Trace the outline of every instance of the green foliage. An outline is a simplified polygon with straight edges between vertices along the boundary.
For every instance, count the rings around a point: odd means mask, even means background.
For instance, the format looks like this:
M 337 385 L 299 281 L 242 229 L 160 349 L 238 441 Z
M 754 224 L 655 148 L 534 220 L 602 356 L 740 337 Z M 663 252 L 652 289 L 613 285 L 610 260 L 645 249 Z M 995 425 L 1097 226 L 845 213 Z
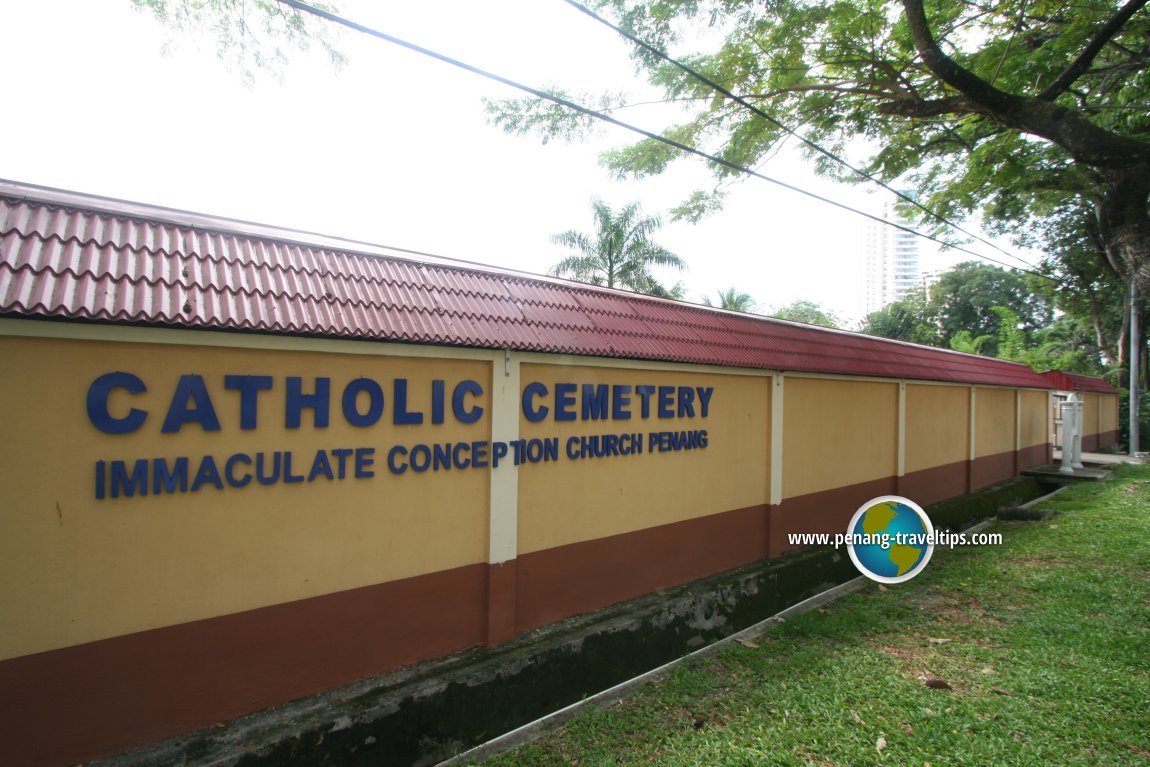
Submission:
M 138 10 L 149 11 L 177 37 L 207 37 L 214 43 L 219 58 L 229 70 L 237 72 L 247 85 L 254 85 L 257 71 L 263 71 L 280 80 L 285 65 L 289 62 L 292 50 L 307 51 L 314 44 L 319 45 L 337 68 L 346 63 L 345 57 L 336 47 L 331 24 L 270 0 L 249 0 L 238 4 L 232 0 L 130 0 Z M 321 10 L 336 13 L 336 7 L 317 2 L 311 4 Z
M 1139 442 L 1140 450 L 1145 451 L 1150 447 L 1150 390 L 1144 389 L 1140 391 L 1140 402 L 1138 411 L 1140 428 L 1139 433 Z M 1119 440 L 1122 445 L 1129 445 L 1130 424 L 1129 419 L 1129 407 L 1130 403 L 1129 390 L 1125 388 L 1119 388 Z
M 733 286 L 725 290 L 718 290 L 718 303 L 712 303 L 709 296 L 703 296 L 702 301 L 705 306 L 716 306 L 723 309 L 742 312 L 753 312 L 758 305 L 750 294 L 739 291 Z
M 835 314 L 825 310 L 817 303 L 806 300 L 799 300 L 773 311 L 770 316 L 781 319 L 833 328 L 841 328 L 841 322 Z
M 983 348 L 993 337 L 989 335 L 984 335 L 974 338 L 970 332 L 966 330 L 961 330 L 949 339 L 949 345 L 951 349 L 962 352 L 972 354 L 982 354 Z
M 597 135 L 603 124 L 595 118 L 572 110 L 555 102 L 539 99 L 528 101 L 516 99 L 495 100 L 484 97 L 483 102 L 489 121 L 511 134 L 537 134 L 545 145 L 552 137 L 568 141 L 584 140 Z M 554 96 L 608 113 L 622 104 L 624 99 L 622 94 L 605 94 L 598 96 L 585 93 L 572 94 L 558 87 L 543 89 Z
M 663 225 L 659 216 L 644 216 L 638 203 L 629 203 L 616 212 L 601 200 L 595 199 L 592 204 L 596 227 L 595 233 L 589 235 L 572 229 L 552 236 L 552 242 L 574 251 L 552 267 L 549 273 L 611 288 L 619 288 L 669 298 L 682 298 L 686 288 L 680 283 L 669 290 L 661 285 L 651 274 L 651 268 L 656 266 L 681 270 L 687 269 L 684 260 L 654 242 L 650 237 Z
M 1031 293 L 1025 277 L 1021 273 L 978 262 L 963 262 L 942 275 L 938 283 L 930 287 L 928 313 L 936 325 L 942 339 L 950 339 L 963 332 L 975 339 L 986 337 L 981 347 L 988 356 L 1002 356 L 997 353 L 1003 317 L 996 309 L 1003 306 L 1012 313 L 1026 335 L 1049 323 L 1052 318 L 1051 308 L 1044 301 L 1035 299 Z
M 647 51 L 635 50 L 636 63 L 686 115 L 665 133 L 746 167 L 760 167 L 794 131 L 888 183 L 915 190 L 921 204 L 951 219 L 976 216 L 998 231 L 1026 239 L 1045 222 L 1066 220 L 1080 232 L 1092 227 L 1095 247 L 1088 254 L 1117 281 L 1140 280 L 1143 295 L 1150 295 L 1150 79 L 1145 41 L 1150 35 L 1150 15 L 1132 3 L 1119 7 L 1111 0 L 1088 0 L 1070 5 L 1056 0 L 1032 0 L 1019 4 L 972 3 L 965 0 L 936 0 L 923 10 L 921 0 L 772 0 L 758 4 L 733 0 L 597 0 L 595 7 L 656 48 L 667 51 L 768 114 L 765 119 L 721 96 L 692 75 Z M 1002 305 L 1016 312 L 1029 333 L 1038 328 L 1016 300 L 979 300 L 974 317 L 940 314 L 936 343 L 967 330 L 971 342 L 988 334 L 987 347 L 997 346 L 999 320 L 988 307 Z M 671 148 L 647 140 L 607 153 L 602 161 L 617 175 L 662 173 L 677 156 Z M 929 337 L 933 332 L 899 309 L 867 322 L 897 336 Z M 675 210 L 675 216 L 694 221 L 722 204 L 716 193 L 697 192 Z M 808 145 L 803 148 L 820 173 L 855 183 L 864 178 Z M 1108 359 L 1116 359 L 1115 334 L 1105 327 L 1109 308 L 1098 306 L 1090 322 Z M 563 136 L 563 127 L 520 121 L 516 130 L 548 130 Z M 1052 262 L 1067 258 L 1079 269 L 1083 253 L 1053 249 Z M 944 222 L 921 213 L 922 223 L 955 238 Z M 712 170 L 720 186 L 736 171 L 713 163 Z M 1057 291 L 1082 292 L 1083 282 L 1076 277 Z M 687 47 L 719 38 L 721 42 L 692 54 Z M 1101 297 L 1102 283 L 1085 276 L 1096 289 L 1081 301 Z M 1056 305 L 1082 319 L 1086 314 L 1064 308 L 1076 298 L 1065 296 Z M 543 106 L 522 101 L 516 110 L 548 110 Z
M 937 346 L 943 345 L 943 340 L 939 334 L 937 323 L 931 312 L 928 295 L 925 289 L 920 288 L 909 291 L 904 299 L 890 304 L 864 318 L 860 332 L 873 335 L 916 343 Z
M 1150 549 L 1140 543 L 1150 534 L 1150 467 L 1121 467 L 1116 481 L 1075 486 L 1042 505 L 1060 512 L 1053 522 L 999 523 L 990 531 L 1003 534 L 1002 544 L 936 550 L 928 568 L 911 582 L 888 587 L 875 585 L 769 627 L 746 643 L 727 645 L 712 656 L 688 661 L 609 707 L 584 709 L 559 729 L 543 731 L 537 740 L 483 761 L 491 767 L 548 767 L 559 764 L 600 765 L 913 765 L 1146 765 L 1146 700 L 1150 693 L 1145 657 L 1146 627 L 1150 621 Z M 924 687 L 923 676 L 945 679 L 951 689 Z
M 928 289 L 912 290 L 905 298 L 869 315 L 863 322 L 862 332 L 875 335 L 1023 362 L 1041 370 L 1058 369 L 1095 373 L 1099 372 L 1097 350 L 1083 334 L 1081 323 L 1071 317 L 1053 319 L 1053 309 L 1045 296 L 1032 293 L 1026 277 L 1018 272 L 978 262 L 964 262 L 942 275 L 939 281 Z

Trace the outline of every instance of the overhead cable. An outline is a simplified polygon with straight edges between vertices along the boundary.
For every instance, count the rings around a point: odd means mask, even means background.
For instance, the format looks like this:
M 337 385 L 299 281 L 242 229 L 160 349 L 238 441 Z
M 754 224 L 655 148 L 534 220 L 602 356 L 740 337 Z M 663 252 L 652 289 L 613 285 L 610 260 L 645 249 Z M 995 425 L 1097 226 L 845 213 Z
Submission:
M 567 4 L 614 31 L 637 46 L 670 64 L 770 123 L 818 153 L 847 169 L 858 176 L 875 184 L 922 211 L 935 220 L 958 232 L 979 241 L 1024 264 L 1033 269 L 1033 264 L 1006 250 L 992 241 L 965 229 L 925 206 L 904 192 L 889 186 L 886 182 L 863 169 L 857 168 L 839 156 L 784 124 L 773 116 L 701 73 L 611 22 L 575 0 L 562 0 Z
M 818 201 L 981 259 L 994 262 L 1008 268 L 1015 268 L 1001 261 L 944 241 L 936 237 L 801 188 L 696 148 L 638 127 L 543 90 L 529 86 L 410 42 L 297 0 L 275 0 L 281 4 L 313 15 L 344 27 L 393 44 L 556 104 L 712 162 L 739 172 L 768 182 Z M 1050 280 L 1048 275 L 1022 270 Z

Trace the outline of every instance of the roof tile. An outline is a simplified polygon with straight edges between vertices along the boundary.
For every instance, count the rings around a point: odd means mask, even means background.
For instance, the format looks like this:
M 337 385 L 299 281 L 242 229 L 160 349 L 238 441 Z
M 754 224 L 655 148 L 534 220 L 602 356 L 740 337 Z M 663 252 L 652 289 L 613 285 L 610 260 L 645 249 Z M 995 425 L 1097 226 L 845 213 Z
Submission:
M 0 312 L 25 317 L 53 317 L 438 344 L 799 371 L 1051 388 L 1052 384 L 1022 365 L 828 329 L 690 305 L 587 285 L 388 252 L 374 246 L 356 247 L 315 235 L 0 182 Z

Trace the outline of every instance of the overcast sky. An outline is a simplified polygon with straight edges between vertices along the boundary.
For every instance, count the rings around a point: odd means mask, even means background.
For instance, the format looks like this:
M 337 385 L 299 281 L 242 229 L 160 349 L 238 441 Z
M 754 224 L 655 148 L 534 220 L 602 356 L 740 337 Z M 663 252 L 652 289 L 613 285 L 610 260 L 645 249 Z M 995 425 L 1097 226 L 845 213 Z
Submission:
M 126 0 L 39 0 L 5 7 L 0 70 L 6 73 L 5 116 L 0 125 L 0 177 L 14 180 L 311 231 L 542 274 L 565 254 L 548 236 L 567 229 L 591 231 L 590 200 L 597 195 L 615 207 L 638 200 L 647 213 L 662 213 L 710 180 L 700 160 L 684 159 L 670 173 L 640 182 L 614 182 L 597 163 L 598 152 L 638 138 L 610 126 L 594 142 L 572 145 L 508 136 L 486 122 L 480 98 L 516 96 L 515 91 L 404 49 L 352 32 L 340 33 L 338 43 L 350 63 L 336 72 L 318 52 L 298 56 L 280 84 L 265 76 L 250 90 L 219 63 L 213 45 L 185 39 L 164 55 L 169 32 Z M 765 309 L 808 298 L 845 317 L 859 317 L 863 298 L 862 219 L 753 178 L 736 185 L 723 211 L 699 224 L 668 224 L 655 238 L 691 265 L 683 276 L 661 275 L 668 284 L 683 278 L 691 301 L 731 285 L 751 294 Z M 558 0 L 441 0 L 435 3 L 343 0 L 338 7 L 349 18 L 532 86 L 559 85 L 571 91 L 626 90 L 641 96 L 645 85 L 634 78 L 625 41 Z M 783 156 L 766 163 L 761 172 L 876 214 L 888 195 L 819 180 L 797 157 Z M 662 125 L 660 115 L 635 109 L 619 116 L 656 132 Z

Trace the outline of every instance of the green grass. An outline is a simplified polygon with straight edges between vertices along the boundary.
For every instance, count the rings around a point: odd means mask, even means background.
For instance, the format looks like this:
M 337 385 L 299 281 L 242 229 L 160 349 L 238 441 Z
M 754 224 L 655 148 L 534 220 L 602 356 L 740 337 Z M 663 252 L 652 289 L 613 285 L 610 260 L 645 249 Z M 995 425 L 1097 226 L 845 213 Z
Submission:
M 935 765 L 1150 765 L 1150 467 L 1125 467 L 1112 482 L 1076 486 L 1042 505 L 1062 512 L 1046 522 L 997 523 L 990 531 L 1004 534 L 1003 545 L 937 551 L 923 574 L 908 583 L 886 588 L 873 585 L 816 611 L 799 615 L 755 638 L 756 648 L 733 643 L 711 658 L 684 663 L 669 676 L 610 708 L 589 710 L 538 740 L 483 762 L 488 767 L 574 765 Z M 952 690 L 927 688 L 920 676 L 944 678 Z

